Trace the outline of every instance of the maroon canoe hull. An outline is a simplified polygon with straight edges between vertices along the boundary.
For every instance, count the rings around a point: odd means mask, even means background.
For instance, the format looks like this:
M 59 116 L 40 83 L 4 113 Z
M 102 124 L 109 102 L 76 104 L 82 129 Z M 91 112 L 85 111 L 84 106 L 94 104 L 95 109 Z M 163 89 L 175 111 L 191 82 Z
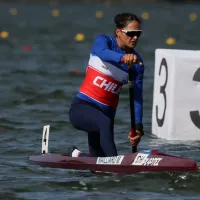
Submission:
M 131 174 L 141 172 L 162 172 L 167 171 L 176 172 L 176 171 L 180 172 L 197 171 L 198 169 L 197 163 L 194 161 L 186 158 L 182 158 L 161 153 L 157 150 L 153 150 L 150 154 L 146 155 L 142 153 L 137 153 L 119 156 L 117 157 L 100 158 L 92 157 L 80 157 L 76 158 L 65 155 L 50 153 L 33 156 L 30 156 L 29 159 L 32 163 L 37 164 L 44 167 L 59 168 L 71 169 L 80 170 L 89 170 L 107 172 L 122 173 Z

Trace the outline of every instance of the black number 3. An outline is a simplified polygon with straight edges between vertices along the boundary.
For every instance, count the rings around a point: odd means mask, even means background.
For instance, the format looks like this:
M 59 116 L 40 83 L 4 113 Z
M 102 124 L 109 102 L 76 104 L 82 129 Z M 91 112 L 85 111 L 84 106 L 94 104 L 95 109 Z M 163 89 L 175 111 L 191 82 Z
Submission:
M 190 111 L 190 116 L 193 123 L 200 129 L 200 118 L 199 111 Z M 200 82 L 200 68 L 198 68 L 198 69 L 195 73 L 193 78 L 193 82 L 194 81 Z
M 162 68 L 164 65 L 166 72 L 166 76 L 164 85 L 160 87 L 160 93 L 163 94 L 164 98 L 164 108 L 163 115 L 161 119 L 159 118 L 158 117 L 158 105 L 156 105 L 156 115 L 157 123 L 159 127 L 163 126 L 164 121 L 165 117 L 166 107 L 167 109 L 167 104 L 166 91 L 165 91 L 168 79 L 168 70 L 167 63 L 165 58 L 163 58 L 161 62 L 159 72 L 159 76 L 161 73 Z

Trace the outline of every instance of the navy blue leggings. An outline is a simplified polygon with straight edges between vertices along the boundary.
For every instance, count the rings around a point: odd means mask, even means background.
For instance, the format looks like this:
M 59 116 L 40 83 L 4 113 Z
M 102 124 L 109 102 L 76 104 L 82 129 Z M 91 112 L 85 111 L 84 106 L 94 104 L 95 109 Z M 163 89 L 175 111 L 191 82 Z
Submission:
M 116 147 L 114 140 L 114 119 L 111 117 L 109 117 L 100 110 L 97 106 L 83 100 L 77 97 L 73 100 L 69 112 L 69 117 L 70 121 L 74 127 L 80 130 L 84 131 L 88 133 L 88 140 L 89 150 L 90 156 L 95 157 L 116 156 L 117 156 L 117 152 Z

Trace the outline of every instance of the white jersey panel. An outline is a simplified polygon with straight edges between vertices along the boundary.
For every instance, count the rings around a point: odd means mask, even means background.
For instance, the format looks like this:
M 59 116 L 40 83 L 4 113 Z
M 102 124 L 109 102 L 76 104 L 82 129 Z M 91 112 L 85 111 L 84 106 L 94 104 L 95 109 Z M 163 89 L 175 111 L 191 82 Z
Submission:
M 112 78 L 122 83 L 123 83 L 127 82 L 128 78 L 128 73 L 111 64 L 107 62 L 102 61 L 99 57 L 94 55 L 90 55 L 89 63 L 87 64 L 103 74 Z

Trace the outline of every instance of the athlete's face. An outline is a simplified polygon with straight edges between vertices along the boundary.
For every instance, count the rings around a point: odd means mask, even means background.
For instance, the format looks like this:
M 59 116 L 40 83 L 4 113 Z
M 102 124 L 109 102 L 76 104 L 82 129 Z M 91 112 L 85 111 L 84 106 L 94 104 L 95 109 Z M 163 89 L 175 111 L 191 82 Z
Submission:
M 120 42 L 120 46 L 124 47 L 133 48 L 135 47 L 140 36 L 142 32 L 140 25 L 140 23 L 134 20 L 135 21 L 130 22 L 127 26 L 122 29 L 116 29 L 116 34 L 118 38 L 118 39 Z

